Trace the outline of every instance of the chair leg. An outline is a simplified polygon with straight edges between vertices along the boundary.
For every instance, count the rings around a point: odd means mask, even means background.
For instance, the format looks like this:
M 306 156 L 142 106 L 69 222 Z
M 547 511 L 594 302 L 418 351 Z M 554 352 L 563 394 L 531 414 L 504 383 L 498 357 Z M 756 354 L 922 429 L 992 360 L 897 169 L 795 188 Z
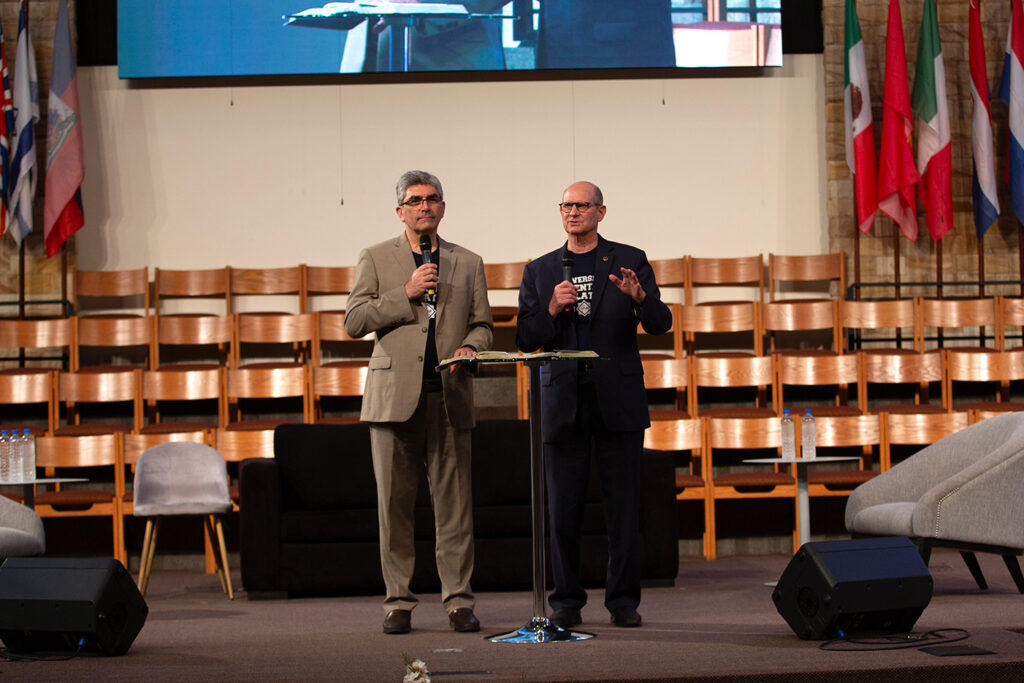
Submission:
M 159 529 L 161 518 L 158 517 L 147 520 L 147 525 L 146 534 L 149 538 L 148 551 L 144 549 L 143 558 L 141 562 L 141 580 L 140 591 L 144 596 L 148 587 Z
M 983 590 L 987 590 L 988 586 L 981 569 L 976 556 L 974 552 L 968 551 L 960 551 L 960 554 L 979 588 Z
M 228 589 L 226 578 L 226 573 L 223 558 L 219 556 L 215 550 L 212 556 L 214 566 L 214 570 L 217 575 L 221 585 L 222 591 L 227 595 Z M 211 542 L 211 548 L 213 548 L 212 541 L 216 538 L 216 534 L 214 526 L 215 518 L 212 514 L 203 516 L 204 537 Z
M 1024 577 L 1016 555 L 1006 554 L 1002 556 L 1002 557 L 1020 593 L 1024 594 Z
M 216 517 L 216 528 L 224 574 L 227 585 L 229 599 L 233 600 L 233 592 L 230 575 L 225 541 L 221 519 Z
M 149 518 L 146 522 L 144 537 L 139 563 L 139 575 L 138 584 L 141 594 L 145 596 L 146 568 L 146 564 L 148 555 L 151 551 L 153 524 L 153 519 Z

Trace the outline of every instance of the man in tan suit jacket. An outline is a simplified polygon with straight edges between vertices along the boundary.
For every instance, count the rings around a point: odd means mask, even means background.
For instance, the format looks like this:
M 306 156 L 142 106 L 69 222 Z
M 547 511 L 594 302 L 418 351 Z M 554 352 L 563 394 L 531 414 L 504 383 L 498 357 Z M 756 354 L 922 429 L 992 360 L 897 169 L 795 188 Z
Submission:
M 415 560 L 413 514 L 420 472 L 425 466 L 435 515 L 437 567 L 442 586 L 442 601 L 454 631 L 479 631 L 480 625 L 473 612 L 474 600 L 469 584 L 474 561 L 470 457 L 470 430 L 474 427 L 472 378 L 458 363 L 436 372 L 437 361 L 451 357 L 470 356 L 491 346 L 493 329 L 482 260 L 474 253 L 438 238 L 437 229 L 445 208 L 440 180 L 428 173 L 410 170 L 398 180 L 396 214 L 406 227 L 402 235 L 362 250 L 356 268 L 355 282 L 346 307 L 345 330 L 354 337 L 376 333 L 362 405 L 361 419 L 369 423 L 377 488 L 382 570 L 386 588 L 384 633 L 407 633 L 411 628 L 411 612 L 419 601 L 409 588 Z M 431 244 L 431 258 L 426 263 L 420 245 L 425 237 Z

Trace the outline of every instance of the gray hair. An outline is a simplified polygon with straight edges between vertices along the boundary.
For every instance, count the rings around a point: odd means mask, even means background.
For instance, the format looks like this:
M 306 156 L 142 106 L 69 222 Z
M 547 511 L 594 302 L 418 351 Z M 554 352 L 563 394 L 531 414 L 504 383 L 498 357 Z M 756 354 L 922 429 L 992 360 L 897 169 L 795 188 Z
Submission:
M 402 174 L 396 185 L 396 193 L 397 203 L 401 204 L 405 198 L 405 194 L 408 188 L 415 185 L 429 185 L 435 188 L 438 194 L 443 199 L 443 190 L 440 182 L 438 178 L 432 174 L 424 171 L 416 170 L 412 170 Z

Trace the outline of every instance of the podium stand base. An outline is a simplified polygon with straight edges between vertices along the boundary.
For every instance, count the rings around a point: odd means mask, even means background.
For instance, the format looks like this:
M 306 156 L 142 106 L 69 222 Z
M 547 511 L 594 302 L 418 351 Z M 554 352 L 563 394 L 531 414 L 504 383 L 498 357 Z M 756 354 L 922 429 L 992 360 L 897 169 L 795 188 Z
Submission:
M 561 628 L 555 625 L 546 617 L 534 617 L 523 627 L 515 631 L 488 637 L 487 639 L 493 642 L 506 643 L 534 643 L 557 642 L 584 640 L 595 637 L 594 634 L 567 630 Z

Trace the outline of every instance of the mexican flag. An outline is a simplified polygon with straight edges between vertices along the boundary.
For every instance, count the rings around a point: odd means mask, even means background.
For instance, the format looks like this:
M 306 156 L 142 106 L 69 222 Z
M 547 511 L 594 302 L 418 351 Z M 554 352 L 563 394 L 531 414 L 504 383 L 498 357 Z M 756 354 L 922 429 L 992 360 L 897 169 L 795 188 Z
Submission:
M 872 226 L 877 209 L 876 188 L 876 162 L 871 103 L 865 61 L 864 46 L 854 0 L 846 0 L 845 23 L 844 86 L 844 99 L 846 160 L 854 181 L 856 215 L 858 227 L 862 233 L 867 233 Z
M 922 179 L 918 191 L 925 209 L 927 226 L 934 240 L 940 240 L 953 226 L 951 156 L 951 141 L 945 73 L 934 0 L 925 0 L 919 38 L 916 71 L 911 102 L 917 125 L 917 167 Z

